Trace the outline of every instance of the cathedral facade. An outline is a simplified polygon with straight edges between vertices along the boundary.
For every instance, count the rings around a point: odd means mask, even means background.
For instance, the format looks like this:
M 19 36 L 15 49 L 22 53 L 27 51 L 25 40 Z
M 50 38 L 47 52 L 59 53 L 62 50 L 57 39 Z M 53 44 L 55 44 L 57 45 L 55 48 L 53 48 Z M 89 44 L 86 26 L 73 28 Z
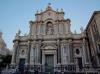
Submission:
M 30 21 L 30 30 L 28 35 L 20 36 L 20 31 L 17 33 L 13 42 L 14 42 L 14 47 L 13 51 L 12 60 L 11 64 L 14 65 L 23 65 L 28 66 L 31 71 L 33 66 L 34 69 L 34 66 L 38 67 L 38 70 L 41 71 L 48 71 L 46 72 L 52 71 L 56 72 L 67 71 L 76 71 L 74 72 L 87 71 L 91 69 L 88 69 L 86 68 L 91 67 L 91 62 L 90 58 L 88 42 L 87 41 L 86 33 L 81 27 L 81 32 L 80 34 L 74 33 L 71 32 L 70 28 L 71 24 L 71 20 L 70 19 L 66 19 L 65 20 L 64 15 L 65 14 L 62 8 L 60 11 L 56 10 L 56 11 L 52 9 L 53 8 L 49 5 L 48 5 L 45 11 L 38 12 L 35 14 L 35 18 L 36 17 L 34 21 Z M 94 72 L 94 70 L 90 70 Z

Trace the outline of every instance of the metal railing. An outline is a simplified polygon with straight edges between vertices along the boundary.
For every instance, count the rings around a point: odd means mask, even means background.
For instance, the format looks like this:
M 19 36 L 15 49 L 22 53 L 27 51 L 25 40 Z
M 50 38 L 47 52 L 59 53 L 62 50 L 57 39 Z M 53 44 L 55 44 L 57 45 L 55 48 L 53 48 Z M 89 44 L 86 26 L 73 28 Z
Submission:
M 95 71 L 95 72 L 94 71 L 89 71 L 87 70 L 87 72 L 86 71 L 85 69 L 90 69 L 88 67 L 84 67 L 82 69 L 83 69 L 82 71 L 77 71 L 77 68 L 76 65 L 59 65 L 55 67 L 52 67 L 52 66 L 44 66 L 44 65 L 30 65 L 30 66 L 24 66 L 24 67 L 22 67 L 20 66 L 18 67 L 17 65 L 13 67 L 13 66 L 9 67 L 8 69 L 3 70 L 1 74 L 71 74 L 72 73 L 72 74 L 75 74 L 80 72 L 80 73 L 84 73 L 85 74 L 85 73 L 89 73 L 90 72 L 90 73 L 93 72 L 93 74 L 100 74 L 99 73 Z M 52 70 L 52 71 L 46 71 L 48 69 L 48 70 Z M 22 69 L 23 68 L 23 69 Z M 21 70 L 20 69 L 21 69 Z M 83 70 L 84 70 L 84 71 Z

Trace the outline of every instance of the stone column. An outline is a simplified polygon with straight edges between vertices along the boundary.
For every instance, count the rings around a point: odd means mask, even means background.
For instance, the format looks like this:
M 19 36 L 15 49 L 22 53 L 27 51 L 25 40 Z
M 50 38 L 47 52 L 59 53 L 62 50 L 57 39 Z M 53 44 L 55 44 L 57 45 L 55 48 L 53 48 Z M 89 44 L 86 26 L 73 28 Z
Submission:
M 54 25 L 54 34 L 57 34 L 58 31 L 58 27 L 56 23 Z
M 61 56 L 62 60 L 62 64 L 69 64 L 70 56 L 69 48 L 69 44 L 66 45 L 65 42 L 64 42 L 61 47 L 61 54 L 62 58 Z
M 34 65 L 34 54 L 35 56 L 34 51 L 35 49 L 33 45 L 31 45 L 30 56 L 30 65 Z
M 61 51 L 60 44 L 60 40 L 58 38 L 57 43 L 58 46 L 57 51 L 57 63 L 61 63 Z
M 53 54 L 54 54 L 54 67 L 56 67 L 57 63 L 57 54 L 56 49 Z
M 74 63 L 74 55 L 73 57 L 74 54 L 72 44 L 72 40 L 70 38 L 68 45 L 69 51 L 70 55 L 69 53 L 70 57 L 69 55 L 70 59 L 69 58 L 70 62 L 70 63 Z
M 70 60 L 70 54 L 69 43 L 65 46 L 66 48 L 66 64 L 69 64 Z
M 61 60 L 63 64 L 69 64 L 71 62 L 72 64 L 73 60 L 73 53 L 72 44 L 72 40 L 68 40 L 68 42 L 65 40 L 64 40 L 61 45 Z M 65 62 L 64 63 L 64 61 L 65 61 Z
M 42 54 L 42 65 L 45 65 L 45 54 L 43 49 Z
M 36 63 L 39 64 L 40 64 L 41 61 L 40 58 L 41 53 L 40 52 L 41 41 L 37 41 L 39 42 L 36 42 Z
M 56 23 L 57 27 L 57 34 L 59 34 L 59 24 L 58 19 Z
M 85 46 L 85 39 L 83 38 L 82 50 L 82 52 L 83 56 L 82 54 L 84 61 L 83 61 L 85 65 L 86 63 L 86 59 L 87 55 L 86 57 Z
M 28 41 L 28 45 L 27 56 L 26 61 L 26 65 L 29 65 L 30 63 L 30 54 L 31 46 L 30 41 Z
M 59 33 L 62 34 L 63 34 L 63 23 L 61 22 L 59 22 Z
M 64 47 L 62 43 L 61 46 L 61 64 L 64 64 Z
M 13 50 L 12 59 L 11 64 L 14 65 L 15 64 L 14 60 L 15 54 L 15 47 L 13 45 Z
M 40 34 L 43 34 L 43 25 L 44 25 L 41 21 L 40 26 Z
M 31 35 L 36 35 L 36 23 L 35 23 L 32 21 L 30 21 L 30 31 Z
M 38 26 L 38 35 L 42 34 L 41 33 L 41 23 L 39 23 Z
M 36 64 L 38 64 L 38 51 L 39 53 L 38 48 L 38 42 L 36 42 Z
M 87 41 L 85 42 L 86 52 L 87 56 L 88 56 L 86 60 L 89 64 L 90 62 L 90 56 L 89 47 L 87 43 Z
M 18 45 L 18 41 L 15 41 L 14 44 L 13 48 L 14 52 L 13 50 L 12 60 L 11 64 L 13 65 L 17 64 L 16 63 L 17 58 L 16 60 L 17 55 Z

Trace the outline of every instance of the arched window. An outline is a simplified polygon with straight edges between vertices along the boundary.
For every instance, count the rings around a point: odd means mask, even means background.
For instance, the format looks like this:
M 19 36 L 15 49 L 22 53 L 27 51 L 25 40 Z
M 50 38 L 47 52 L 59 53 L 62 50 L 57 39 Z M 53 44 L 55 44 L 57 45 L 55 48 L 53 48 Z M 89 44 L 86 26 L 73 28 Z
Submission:
M 50 34 L 48 35 L 53 34 L 54 30 L 53 28 L 53 24 L 51 22 L 47 22 L 46 27 L 46 34 Z

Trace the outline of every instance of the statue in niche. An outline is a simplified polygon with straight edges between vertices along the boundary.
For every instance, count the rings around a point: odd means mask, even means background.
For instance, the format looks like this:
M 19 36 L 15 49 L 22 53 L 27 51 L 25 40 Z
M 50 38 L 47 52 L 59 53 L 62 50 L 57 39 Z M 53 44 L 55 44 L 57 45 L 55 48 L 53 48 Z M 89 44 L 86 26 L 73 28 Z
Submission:
M 46 32 L 48 34 L 53 34 L 53 24 L 50 22 L 47 23 Z
M 22 48 L 21 53 L 23 56 L 25 53 L 25 52 Z

